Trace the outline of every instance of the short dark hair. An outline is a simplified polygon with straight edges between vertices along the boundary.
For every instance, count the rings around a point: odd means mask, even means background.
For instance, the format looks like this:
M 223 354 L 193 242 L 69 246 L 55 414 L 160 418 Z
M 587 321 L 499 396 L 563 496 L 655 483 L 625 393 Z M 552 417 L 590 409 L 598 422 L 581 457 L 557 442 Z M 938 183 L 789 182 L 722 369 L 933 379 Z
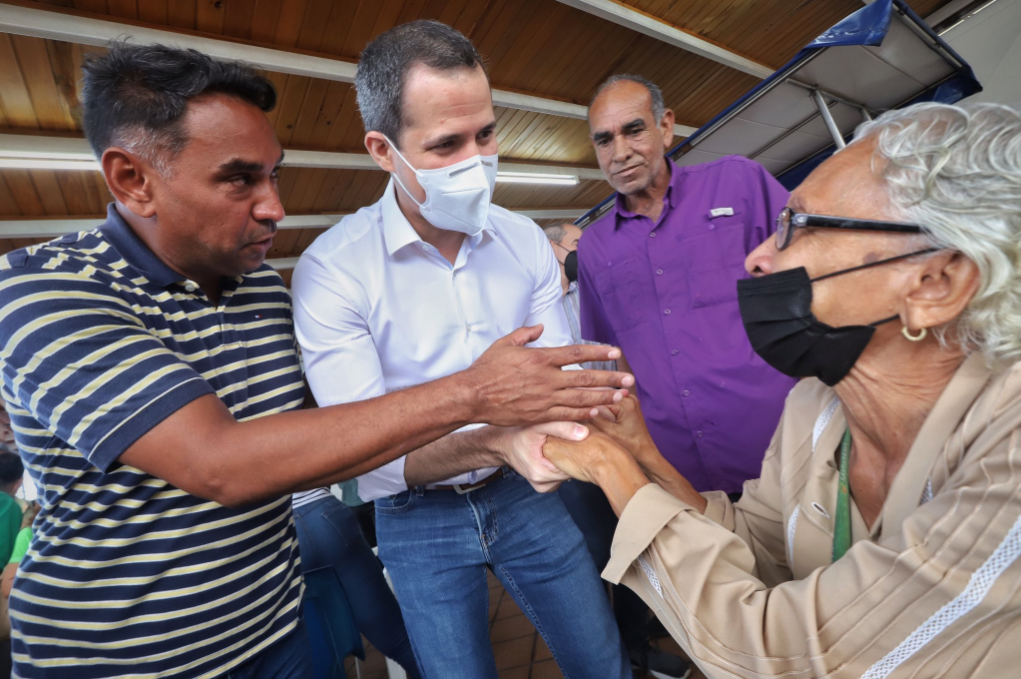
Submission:
M 8 485 L 18 480 L 22 479 L 24 472 L 24 467 L 20 456 L 17 452 L 12 450 L 6 445 L 0 444 L 0 484 Z
M 88 58 L 83 66 L 82 116 L 85 135 L 98 158 L 111 146 L 121 146 L 155 164 L 163 173 L 167 168 L 165 162 L 181 151 L 188 141 L 182 122 L 190 100 L 208 93 L 226 94 L 268 112 L 275 107 L 276 93 L 272 84 L 243 63 L 216 60 L 194 49 L 179 49 L 157 44 L 140 45 L 117 41 L 110 44 L 108 52 Z
M 355 82 L 358 105 L 366 132 L 375 131 L 383 133 L 395 144 L 400 144 L 399 138 L 404 126 L 402 99 L 406 75 L 413 65 L 419 63 L 434 69 L 445 70 L 485 68 L 483 60 L 470 40 L 454 28 L 435 20 L 419 20 L 392 28 L 380 35 L 368 44 L 360 56 Z
M 661 122 L 666 109 L 664 98 L 661 89 L 652 81 L 642 76 L 630 74 L 618 74 L 609 77 L 598 87 L 589 105 L 589 109 L 597 98 L 605 89 L 614 84 L 621 82 L 632 82 L 641 85 L 647 89 L 651 98 L 651 108 L 655 122 L 657 125 Z

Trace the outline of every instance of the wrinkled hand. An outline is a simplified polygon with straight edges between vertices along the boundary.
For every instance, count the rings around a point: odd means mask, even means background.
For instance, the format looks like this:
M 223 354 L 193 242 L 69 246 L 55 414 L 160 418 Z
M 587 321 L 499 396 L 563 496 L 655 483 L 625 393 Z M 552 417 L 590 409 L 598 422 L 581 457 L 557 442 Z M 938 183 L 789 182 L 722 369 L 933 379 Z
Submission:
M 599 484 L 600 473 L 619 459 L 630 458 L 629 452 L 610 438 L 593 430 L 583 441 L 572 441 L 561 438 L 549 437 L 542 449 L 544 456 L 565 474 L 576 480 Z
M 543 448 L 549 439 L 556 437 L 560 440 L 580 441 L 588 436 L 589 430 L 584 426 L 571 422 L 553 422 L 532 426 L 507 429 L 501 453 L 504 462 L 529 481 L 537 492 L 550 492 L 557 489 L 561 483 L 570 478 L 543 456 Z
M 640 465 L 647 467 L 644 463 L 660 456 L 647 427 L 637 398 L 632 395 L 623 399 L 615 406 L 599 408 L 599 416 L 591 420 L 590 425 L 628 450 Z
M 584 420 L 596 415 L 596 406 L 616 404 L 627 395 L 626 387 L 634 386 L 634 376 L 621 372 L 580 370 L 561 370 L 563 366 L 584 362 L 613 360 L 620 356 L 620 350 L 614 347 L 583 345 L 554 348 L 528 348 L 523 346 L 541 337 L 543 327 L 539 325 L 519 329 L 495 342 L 473 365 L 461 374 L 473 402 L 473 422 L 483 422 L 500 426 L 520 426 L 548 422 Z
M 631 499 L 649 480 L 627 450 L 605 435 L 594 431 L 583 441 L 568 441 L 552 437 L 548 438 L 543 450 L 546 457 L 565 473 L 578 480 L 596 484 L 602 489 L 616 514 L 620 516 Z

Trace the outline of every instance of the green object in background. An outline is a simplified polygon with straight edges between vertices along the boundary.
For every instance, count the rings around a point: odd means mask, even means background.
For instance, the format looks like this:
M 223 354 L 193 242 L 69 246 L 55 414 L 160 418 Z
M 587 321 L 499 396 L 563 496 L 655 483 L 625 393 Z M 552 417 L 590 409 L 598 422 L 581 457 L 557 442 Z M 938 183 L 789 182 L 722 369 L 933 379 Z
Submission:
M 849 485 L 850 452 L 852 440 L 850 430 L 846 429 L 841 444 L 838 493 L 836 506 L 832 554 L 832 559 L 834 563 L 847 552 L 851 544 L 851 527 Z
M 342 492 L 342 501 L 346 506 L 351 507 L 359 506 L 365 503 L 358 494 L 358 482 L 356 478 L 336 484 Z
M 10 558 L 14 548 L 15 539 L 21 529 L 22 515 L 22 509 L 13 497 L 5 493 L 0 492 L 0 563 L 6 564 Z
M 26 525 L 17 535 L 14 545 L 13 550 L 8 563 L 19 563 L 23 559 L 29 548 L 32 535 L 32 528 Z

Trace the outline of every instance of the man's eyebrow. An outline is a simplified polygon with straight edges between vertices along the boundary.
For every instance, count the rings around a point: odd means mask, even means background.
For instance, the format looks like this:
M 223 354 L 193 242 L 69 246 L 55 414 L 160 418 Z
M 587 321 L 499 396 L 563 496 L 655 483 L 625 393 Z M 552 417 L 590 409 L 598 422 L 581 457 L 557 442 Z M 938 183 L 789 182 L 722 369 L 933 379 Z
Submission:
M 613 135 L 610 131 L 600 131 L 593 134 L 592 139 L 597 142 L 612 139 Z
M 260 162 L 254 161 L 250 161 L 239 158 L 235 158 L 220 165 L 218 169 L 219 173 L 224 175 L 247 172 L 254 173 L 260 172 L 264 169 L 264 165 Z
M 462 137 L 462 134 L 453 133 L 434 139 L 427 140 L 424 145 L 427 148 L 444 144 L 449 142 L 456 141 Z
M 645 128 L 645 122 L 642 118 L 638 118 L 622 126 L 623 131 L 630 131 L 641 128 Z

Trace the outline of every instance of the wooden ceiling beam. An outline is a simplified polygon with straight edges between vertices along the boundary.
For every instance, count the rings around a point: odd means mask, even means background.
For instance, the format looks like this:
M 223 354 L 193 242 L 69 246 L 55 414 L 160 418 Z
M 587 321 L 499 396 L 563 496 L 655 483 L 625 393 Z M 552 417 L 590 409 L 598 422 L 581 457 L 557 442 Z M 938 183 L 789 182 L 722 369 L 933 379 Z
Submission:
M 159 43 L 198 50 L 216 58 L 243 61 L 257 68 L 268 71 L 350 83 L 354 82 L 357 66 L 352 62 L 174 31 L 142 25 L 122 23 L 51 10 L 0 3 L 0 32 L 73 43 L 105 47 L 110 41 L 129 37 L 141 43 Z M 494 105 L 568 118 L 587 119 L 587 108 L 579 104 L 524 93 L 492 89 Z M 676 134 L 683 137 L 690 136 L 697 128 L 684 125 L 675 125 Z
M 765 78 L 773 74 L 774 69 L 729 50 L 696 34 L 683 30 L 661 20 L 618 2 L 611 0 L 557 0 L 564 4 L 661 41 L 670 45 L 759 78 Z
M 27 159 L 43 161 L 68 161 L 80 163 L 82 167 L 67 167 L 63 169 L 95 169 L 95 158 L 87 141 L 82 138 L 13 134 L 0 134 L 0 168 L 7 159 Z M 283 167 L 359 170 L 381 170 L 367 153 L 349 153 L 300 150 L 286 150 Z M 537 164 L 513 161 L 499 161 L 500 172 L 533 173 L 574 176 L 582 180 L 605 180 L 602 171 L 596 168 L 574 166 Z

